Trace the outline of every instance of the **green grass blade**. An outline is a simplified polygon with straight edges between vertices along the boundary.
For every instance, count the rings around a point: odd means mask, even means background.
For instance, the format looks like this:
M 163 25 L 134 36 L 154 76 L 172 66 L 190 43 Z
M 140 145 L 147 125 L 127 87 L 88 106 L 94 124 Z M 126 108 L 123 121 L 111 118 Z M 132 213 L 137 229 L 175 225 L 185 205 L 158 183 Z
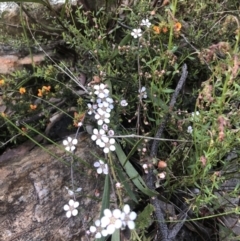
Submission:
M 123 184 L 125 190 L 128 196 L 136 203 L 138 203 L 138 201 L 135 195 L 131 189 L 127 181 L 122 172 L 123 171 L 118 168 L 117 168 L 115 169 L 119 178 L 121 184 Z
M 147 187 L 145 183 L 141 177 L 129 161 L 124 165 L 124 168 L 127 174 L 137 188 L 143 193 L 151 197 L 157 195 L 157 192 L 151 190 Z M 118 143 L 115 143 L 116 149 L 116 153 L 121 164 L 123 165 L 126 159 L 126 156 L 121 147 Z

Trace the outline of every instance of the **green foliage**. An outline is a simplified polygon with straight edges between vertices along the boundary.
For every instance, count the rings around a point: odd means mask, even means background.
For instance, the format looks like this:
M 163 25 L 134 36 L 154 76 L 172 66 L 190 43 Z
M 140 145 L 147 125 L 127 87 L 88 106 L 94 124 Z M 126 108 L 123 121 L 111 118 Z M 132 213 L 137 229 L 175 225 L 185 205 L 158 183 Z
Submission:
M 120 137 L 116 146 L 116 155 L 118 164 L 113 164 L 113 157 L 108 157 L 114 182 L 122 182 L 124 192 L 116 191 L 120 205 L 122 205 L 122 192 L 137 204 L 141 195 L 152 196 L 158 192 L 149 189 L 136 166 L 140 167 L 146 163 L 155 166 L 157 185 L 164 187 L 169 198 L 179 190 L 185 190 L 184 200 L 197 216 L 201 216 L 203 208 L 207 207 L 210 216 L 219 210 L 220 206 L 216 200 L 224 182 L 233 178 L 239 168 L 239 95 L 240 87 L 239 68 L 240 64 L 239 41 L 240 35 L 239 18 L 236 14 L 240 5 L 235 1 L 183 1 L 173 0 L 169 5 L 163 6 L 154 12 L 147 1 L 138 1 L 133 5 L 116 7 L 112 12 L 103 7 L 93 11 L 86 11 L 82 8 L 63 8 L 57 19 L 51 23 L 57 29 L 62 28 L 61 39 L 77 56 L 70 72 L 66 66 L 71 66 L 71 60 L 55 64 L 51 60 L 40 66 L 33 66 L 33 71 L 19 70 L 4 77 L 4 84 L 0 85 L 2 93 L 2 100 L 9 110 L 5 117 L 0 119 L 0 128 L 3 142 L 22 143 L 26 138 L 22 134 L 27 125 L 20 121 L 42 112 L 42 118 L 32 123 L 27 138 L 31 137 L 44 130 L 53 113 L 64 113 L 75 119 L 69 112 L 71 108 L 79 115 L 86 114 L 87 104 L 92 97 L 89 93 L 79 94 L 79 83 L 74 76 L 78 76 L 81 71 L 86 77 L 86 81 L 83 85 L 90 90 L 97 76 L 101 82 L 107 83 L 115 103 L 110 126 Z M 157 159 L 166 161 L 168 167 L 163 170 L 158 170 L 155 163 L 149 163 L 149 156 L 151 145 L 147 138 L 154 137 L 160 125 L 169 111 L 169 102 L 179 79 L 182 63 L 187 63 L 189 72 L 186 85 L 171 114 L 160 143 Z M 147 240 L 146 231 L 152 221 L 153 206 L 147 204 L 138 216 L 137 229 L 140 240 Z M 141 27 L 143 31 L 141 38 L 133 38 L 130 32 L 140 26 L 141 20 L 148 18 L 152 24 L 151 28 Z M 111 204 L 110 199 L 110 179 L 106 177 L 102 209 L 108 208 Z M 239 185 L 233 190 L 226 191 L 235 198 L 239 193 Z M 142 86 L 146 87 L 147 99 L 139 92 Z M 52 100 L 67 100 L 60 107 Z M 42 43 L 46 42 L 45 36 L 33 40 Z M 119 104 L 124 98 L 129 104 L 124 107 Z M 164 171 L 167 177 L 163 180 L 158 177 Z M 26 93 L 19 93 L 20 88 L 25 88 Z M 197 193 L 188 190 L 198 189 Z M 193 131 L 187 131 L 190 125 Z M 234 152 L 235 158 L 229 158 Z M 146 138 L 139 140 L 139 135 Z M 20 125 L 14 127 L 13 122 Z M 116 232 L 116 240 L 120 237 Z M 8 117 L 12 122 L 5 121 Z M 31 105 L 38 106 L 32 109 Z M 32 44 L 23 39 L 25 43 Z

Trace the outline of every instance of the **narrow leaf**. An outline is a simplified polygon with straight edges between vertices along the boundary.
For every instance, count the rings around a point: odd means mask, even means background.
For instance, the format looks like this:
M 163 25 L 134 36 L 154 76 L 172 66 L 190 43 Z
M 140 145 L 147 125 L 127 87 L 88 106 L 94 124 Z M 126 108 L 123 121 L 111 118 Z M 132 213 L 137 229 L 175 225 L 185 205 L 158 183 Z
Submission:
M 122 149 L 118 143 L 115 143 L 116 149 L 116 153 L 121 164 L 124 168 L 127 174 L 130 178 L 134 184 L 140 191 L 149 196 L 153 196 L 157 195 L 157 192 L 154 191 L 149 189 L 141 177 L 129 161 L 124 165 L 125 159 L 126 161 L 126 156 Z

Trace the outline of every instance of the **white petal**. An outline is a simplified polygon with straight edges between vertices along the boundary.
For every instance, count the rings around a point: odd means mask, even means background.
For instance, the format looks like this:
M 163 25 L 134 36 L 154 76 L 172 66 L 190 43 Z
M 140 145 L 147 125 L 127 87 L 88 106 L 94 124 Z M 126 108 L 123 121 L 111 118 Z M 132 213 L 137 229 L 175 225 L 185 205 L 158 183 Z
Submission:
M 73 191 L 69 189 L 68 192 L 69 195 L 72 196 L 74 195 L 74 192 Z
M 128 221 L 127 224 L 129 228 L 130 230 L 131 228 L 131 230 L 135 228 L 135 223 L 132 221 Z
M 141 90 L 141 92 L 145 92 L 146 91 L 146 87 L 142 87 Z
M 129 218 L 132 220 L 135 220 L 137 216 L 138 215 L 134 212 L 132 212 L 129 214 Z
M 68 211 L 66 214 L 67 218 L 70 218 L 72 214 L 71 211 Z
M 101 164 L 103 164 L 105 163 L 101 160 L 99 160 L 100 165 Z
M 110 144 L 114 144 L 115 143 L 115 139 L 111 138 L 109 142 Z
M 130 207 L 127 203 L 126 205 L 124 205 L 123 209 L 124 213 L 129 214 L 130 212 Z
M 70 199 L 69 202 L 69 204 L 70 206 L 74 206 L 74 200 Z
M 75 145 L 79 142 L 78 141 L 77 139 L 73 139 L 72 142 L 73 145 Z
M 100 165 L 100 163 L 99 162 L 95 162 L 94 165 L 94 167 L 99 167 Z
M 121 220 L 119 219 L 115 221 L 115 228 L 117 229 L 121 228 L 123 224 Z
M 105 133 L 106 132 L 102 129 L 100 129 L 99 132 L 99 134 L 104 135 Z
M 110 150 L 113 151 L 117 150 L 116 149 L 115 146 L 111 145 L 113 146 L 110 146 Z
M 109 148 L 105 147 L 103 151 L 103 152 L 107 154 L 108 152 L 109 154 Z
M 89 232 L 90 230 L 91 233 L 95 233 L 97 229 L 96 228 L 95 226 L 90 226 Z
M 98 145 L 102 148 L 106 147 L 105 146 L 105 143 L 103 142 L 102 142 Z
M 98 94 L 97 94 L 99 98 L 104 98 L 105 96 L 105 94 L 104 93 L 100 93 Z
M 70 150 L 73 151 L 77 148 L 75 146 L 71 146 Z
M 101 117 L 100 116 L 99 114 L 96 114 L 94 118 L 97 120 Z
M 103 124 L 103 120 L 98 120 L 97 124 L 98 122 L 98 125 L 102 125 Z
M 69 144 L 67 140 L 64 140 L 63 143 L 63 145 L 68 145 Z
M 104 215 L 107 217 L 112 217 L 112 213 L 110 209 L 105 209 L 104 211 Z
M 105 119 L 104 122 L 108 124 L 109 122 L 110 124 L 110 120 L 109 119 Z
M 96 226 L 99 227 L 101 223 L 100 220 L 96 220 L 95 223 Z
M 93 128 L 93 132 L 96 136 L 98 133 L 98 129 L 95 128 L 94 130 Z
M 75 208 L 72 212 L 72 215 L 75 216 L 78 214 L 78 210 L 76 209 Z
M 103 229 L 101 232 L 102 236 L 105 237 L 109 234 L 108 233 L 106 229 Z
M 116 228 L 115 227 L 113 224 L 110 224 L 107 228 L 108 235 L 109 234 L 113 234 Z
M 102 174 L 102 168 L 98 168 L 97 171 L 98 174 Z
M 70 147 L 68 145 L 65 149 L 66 151 L 70 151 Z
M 108 143 L 109 139 L 107 136 L 105 136 L 101 138 L 103 139 L 102 140 L 106 143 Z
M 113 216 L 116 218 L 120 218 L 121 216 L 121 211 L 119 209 L 115 209 L 114 211 L 113 209 Z
M 72 139 L 73 138 L 69 137 L 67 138 L 69 143 L 71 143 Z
M 94 142 L 97 138 L 97 136 L 96 135 L 92 135 L 91 138 Z
M 65 204 L 67 205 L 63 205 L 65 206 L 63 207 L 65 211 L 68 211 L 69 209 L 69 205 Z
M 79 192 L 83 189 L 80 187 L 76 189 L 76 192 Z
M 75 201 L 77 202 L 74 202 L 74 206 L 73 204 L 74 208 L 77 208 L 79 206 L 79 202 Z
M 101 227 L 104 228 L 110 223 L 110 219 L 108 217 L 104 216 L 101 218 Z
M 102 146 L 102 142 L 99 138 L 96 142 L 97 145 L 101 147 Z
M 102 236 L 100 232 L 97 232 L 95 236 L 96 239 L 102 238 L 100 237 Z

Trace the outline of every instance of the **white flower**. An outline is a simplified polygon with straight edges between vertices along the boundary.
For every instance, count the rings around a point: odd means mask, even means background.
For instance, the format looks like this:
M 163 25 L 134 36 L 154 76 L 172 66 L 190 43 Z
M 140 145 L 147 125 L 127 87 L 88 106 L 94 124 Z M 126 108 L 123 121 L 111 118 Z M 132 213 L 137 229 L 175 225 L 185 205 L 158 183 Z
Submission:
M 121 218 L 121 211 L 118 209 L 116 209 L 112 211 L 108 209 L 105 209 L 104 211 L 104 215 L 101 219 L 101 226 L 102 228 L 106 228 L 108 234 L 113 234 L 115 230 L 121 228 L 123 223 L 122 222 L 120 218 Z
M 119 182 L 118 181 L 115 185 L 117 189 L 121 189 L 123 187 L 121 183 Z
M 63 207 L 66 212 L 66 216 L 69 218 L 72 216 L 76 216 L 78 214 L 78 210 L 76 209 L 79 205 L 79 202 L 75 202 L 75 201 L 71 199 L 69 202 L 69 205 L 65 204 L 67 205 L 63 205 L 65 206 Z
M 94 167 L 97 167 L 97 173 L 100 174 L 104 173 L 106 176 L 108 173 L 108 165 L 106 164 L 101 160 L 99 160 L 99 161 L 94 163 Z
M 143 168 L 145 173 L 148 173 L 148 167 L 149 169 L 148 164 L 147 165 L 146 163 L 142 165 Z
M 125 100 L 121 100 L 120 105 L 124 107 L 128 105 L 127 101 Z
M 192 116 L 193 118 L 196 114 L 197 116 L 200 115 L 199 111 L 197 111 L 195 112 L 190 113 L 192 114 Z
M 121 219 L 123 223 L 124 226 L 128 226 L 129 229 L 134 229 L 135 227 L 134 219 L 135 220 L 137 216 L 138 215 L 134 212 L 130 212 L 130 208 L 129 205 L 124 205 L 122 214 L 121 215 Z
M 103 148 L 104 153 L 109 153 L 109 151 L 115 151 L 116 149 L 115 144 L 114 146 L 115 142 L 115 139 L 111 138 L 110 139 L 106 141 L 104 139 L 105 145 L 104 150 Z
M 94 86 L 95 91 L 94 94 L 98 96 L 98 97 L 102 99 L 103 98 L 108 96 L 109 92 L 109 91 L 106 87 L 108 86 L 106 85 L 102 83 L 103 84 L 97 85 Z
M 187 131 L 187 133 L 192 134 L 193 130 L 192 126 L 188 126 Z
M 91 137 L 92 140 L 97 142 L 96 143 L 96 144 L 101 147 L 103 148 L 105 145 L 103 141 L 103 140 L 107 141 L 108 139 L 108 137 L 106 135 L 104 130 L 103 129 L 97 130 L 99 129 L 94 129 L 93 131 L 93 135 Z
M 84 124 L 82 122 L 78 122 L 77 126 L 78 124 L 78 127 L 80 127 Z
M 142 26 L 146 26 L 148 29 L 151 25 L 151 24 L 149 20 L 148 19 L 144 19 L 142 20 L 140 25 Z
M 147 98 L 146 86 L 145 88 L 144 85 L 141 89 L 140 91 L 139 89 L 139 91 L 141 98 Z
M 142 30 L 140 29 L 133 29 L 133 32 L 132 30 L 131 35 L 135 38 L 137 38 L 142 36 Z
M 73 152 L 74 151 L 76 147 L 74 146 L 78 143 L 77 139 L 73 139 L 70 137 L 68 137 L 66 141 L 65 139 L 63 142 L 63 144 L 65 147 L 66 145 L 65 150 Z
M 101 236 L 105 237 L 109 234 L 107 232 L 104 228 L 103 230 L 100 225 L 101 225 L 101 221 L 100 220 L 96 220 L 95 222 L 95 226 L 91 226 L 89 230 L 91 233 L 95 233 L 95 238 L 97 239 L 103 237 Z
M 165 179 L 166 175 L 166 172 L 162 172 L 158 174 L 158 177 L 161 179 Z
M 200 114 L 199 111 L 195 111 L 197 112 L 193 112 L 191 113 L 192 117 L 193 118 L 191 118 L 193 122 L 194 120 L 197 121 L 200 119 L 198 118 Z
M 89 109 L 88 114 L 91 115 L 93 114 L 91 113 L 94 113 L 97 108 L 97 105 L 96 104 L 92 104 L 88 103 L 87 105 L 88 107 L 88 111 Z
M 65 185 L 65 187 L 67 190 L 69 195 L 72 196 L 74 195 L 74 191 L 73 191 L 67 187 Z M 81 191 L 83 189 L 80 187 L 75 190 L 76 193 Z
M 96 116 L 95 114 L 95 119 L 98 120 L 98 122 L 97 120 L 98 125 L 103 125 L 103 123 L 107 123 L 106 124 L 110 123 L 109 117 L 110 119 L 110 114 L 106 112 L 105 112 L 101 109 L 99 108 L 97 111 Z

